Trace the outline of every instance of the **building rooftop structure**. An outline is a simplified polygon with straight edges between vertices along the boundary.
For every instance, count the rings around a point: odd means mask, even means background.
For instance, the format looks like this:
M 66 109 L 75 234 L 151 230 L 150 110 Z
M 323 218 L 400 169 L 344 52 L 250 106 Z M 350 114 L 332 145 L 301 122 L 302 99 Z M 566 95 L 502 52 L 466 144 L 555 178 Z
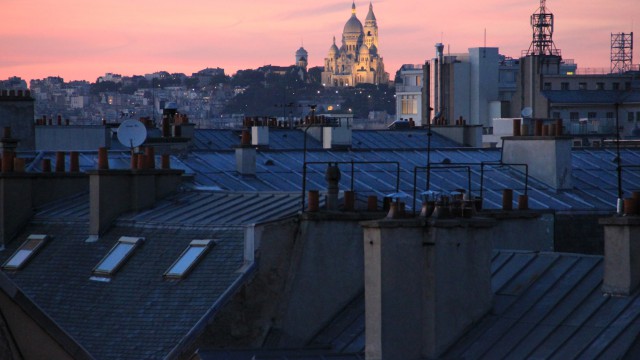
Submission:
M 500 250 L 493 253 L 491 265 L 494 300 L 492 310 L 445 353 L 443 358 L 450 359 L 470 358 L 477 359 L 493 359 L 505 356 L 519 358 L 607 358 L 630 359 L 638 356 L 638 337 L 640 330 L 638 323 L 640 298 L 637 292 L 627 297 L 610 296 L 602 293 L 603 257 L 575 254 Z M 311 346 L 330 345 L 333 352 L 344 354 L 344 359 L 355 359 L 365 351 L 365 319 L 364 292 L 353 300 L 314 340 Z M 214 359 L 202 355 L 201 359 Z M 249 357 L 237 357 L 238 360 Z
M 362 359 L 364 346 L 364 299 L 361 285 L 353 290 L 359 294 L 337 310 L 300 349 L 269 349 L 269 336 L 258 350 L 211 349 L 202 338 L 218 321 L 223 308 L 239 301 L 253 284 L 262 284 L 261 271 L 270 271 L 267 253 L 275 251 L 292 251 L 287 276 L 274 272 L 279 280 L 297 276 L 296 261 L 305 262 L 291 243 L 305 243 L 299 230 L 274 236 L 284 243 L 273 243 L 255 227 L 287 219 L 293 220 L 286 228 L 297 229 L 302 205 L 304 157 L 307 161 L 305 190 L 318 189 L 325 195 L 327 164 L 339 164 L 342 175 L 338 183 L 342 200 L 346 189 L 356 191 L 356 210 L 364 211 L 369 195 L 376 195 L 381 209 L 383 196 L 403 194 L 409 212 L 413 210 L 414 187 L 418 211 L 425 182 L 427 130 L 419 129 L 400 131 L 352 131 L 351 147 L 326 148 L 326 143 L 309 134 L 305 155 L 303 131 L 290 129 L 270 129 L 268 145 L 245 147 L 255 151 L 255 174 L 243 174 L 238 171 L 236 147 L 241 133 L 230 130 L 196 130 L 189 151 L 170 156 L 171 167 L 185 171 L 184 179 L 175 192 L 153 202 L 152 206 L 120 212 L 97 241 L 88 236 L 92 215 L 92 190 L 81 190 L 37 206 L 25 227 L 0 252 L 0 263 L 7 263 L 34 234 L 48 235 L 49 240 L 19 270 L 3 268 L 3 276 L 35 304 L 92 357 L 103 359 L 128 358 L 175 358 L 193 355 L 193 359 Z M 452 357 L 485 356 L 537 348 L 538 344 L 548 344 L 552 355 L 577 350 L 579 346 L 605 346 L 604 351 L 626 355 L 639 332 L 636 328 L 635 295 L 628 298 L 604 297 L 597 292 L 601 280 L 602 256 L 497 250 L 492 257 L 492 281 L 495 298 L 491 313 L 464 335 L 449 352 Z M 614 212 L 617 197 L 616 152 L 610 149 L 583 149 L 570 151 L 572 186 L 561 190 L 515 165 L 501 163 L 504 149 L 462 147 L 439 134 L 432 134 L 430 189 L 446 192 L 468 189 L 476 196 L 481 195 L 485 209 L 500 209 L 504 188 L 514 189 L 516 194 L 529 194 L 529 208 L 553 213 L 559 225 L 560 214 L 604 216 Z M 136 238 L 133 252 L 106 276 L 98 270 L 120 244 Z M 17 152 L 26 162 L 26 172 L 41 174 L 43 161 L 56 159 L 56 153 L 49 151 Z M 77 177 L 101 175 L 97 152 L 81 151 L 78 160 L 81 172 Z M 130 151 L 114 150 L 109 152 L 109 171 L 123 175 L 131 165 Z M 179 265 L 195 242 L 212 240 L 191 265 Z M 628 167 L 623 173 L 623 188 L 634 191 L 640 179 L 638 171 Z M 620 153 L 625 166 L 640 166 L 640 151 L 624 148 Z M 602 319 L 591 324 L 593 318 L 586 315 L 583 323 L 569 321 L 583 307 Z M 564 237 L 561 224 L 549 236 Z M 528 312 L 542 315 L 540 319 L 531 320 Z M 341 221 L 352 221 L 340 211 Z M 59 173 L 42 175 L 54 179 Z M 543 329 L 548 336 L 538 340 Z M 131 172 L 132 178 L 145 172 Z M 263 256 L 259 263 L 253 256 Z M 561 347 L 560 338 L 568 341 Z

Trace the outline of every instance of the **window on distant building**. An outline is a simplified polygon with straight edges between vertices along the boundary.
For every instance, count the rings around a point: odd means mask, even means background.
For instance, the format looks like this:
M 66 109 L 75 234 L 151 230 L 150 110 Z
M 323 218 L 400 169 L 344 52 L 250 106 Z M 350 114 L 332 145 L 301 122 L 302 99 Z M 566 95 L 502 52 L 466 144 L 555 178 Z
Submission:
M 209 248 L 215 245 L 214 240 L 193 240 L 190 244 L 164 274 L 165 277 L 170 278 L 181 278 L 187 275 L 199 260 L 206 252 Z
M 547 91 L 552 89 L 552 84 L 549 82 L 545 82 L 543 85 L 543 90 Z
M 631 82 L 625 82 L 625 90 L 630 90 L 631 88 Z
M 613 83 L 612 84 L 612 90 L 619 90 L 620 88 L 620 83 L 616 82 L 615 82 Z
M 588 116 L 587 114 L 588 119 L 595 119 L 597 117 L 597 113 L 595 112 L 588 112 Z
M 628 112 L 628 121 L 630 122 L 634 121 L 634 113 L 632 112 Z
M 613 119 L 614 117 L 614 113 L 612 112 L 607 112 L 606 114 L 606 118 L 609 119 Z
M 93 273 L 97 275 L 108 276 L 114 274 L 126 261 L 132 254 L 134 249 L 140 245 L 144 240 L 145 238 L 121 236 L 115 245 L 93 270 Z
M 553 112 L 552 117 L 554 119 L 560 119 L 561 117 L 561 116 L 560 112 Z
M 570 120 L 579 120 L 579 113 L 577 112 L 570 112 Z
M 6 262 L 2 266 L 3 269 L 8 270 L 18 270 L 24 266 L 35 254 L 49 239 L 49 236 L 45 235 L 30 235 L 27 239 Z
M 580 90 L 587 90 L 587 83 L 585 82 L 580 82 L 578 88 Z
M 569 90 L 569 83 L 567 82 L 562 82 L 561 85 L 561 90 Z
M 602 82 L 597 82 L 596 85 L 596 90 L 604 90 L 604 83 Z
M 416 115 L 417 113 L 417 97 L 413 95 L 405 95 L 407 96 L 402 96 L 401 101 L 401 107 L 402 105 L 401 114 L 404 115 Z

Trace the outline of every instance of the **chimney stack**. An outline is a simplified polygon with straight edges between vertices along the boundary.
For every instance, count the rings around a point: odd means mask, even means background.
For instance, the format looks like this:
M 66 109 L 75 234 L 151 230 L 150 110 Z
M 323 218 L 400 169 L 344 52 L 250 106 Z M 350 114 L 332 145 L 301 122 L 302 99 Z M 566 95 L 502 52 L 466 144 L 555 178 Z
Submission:
M 327 198 L 326 205 L 328 210 L 332 211 L 334 210 L 338 210 L 339 204 L 338 200 L 339 190 L 339 182 L 341 178 L 340 170 L 337 164 L 333 165 L 329 162 L 325 175 L 325 179 L 328 185 Z
M 546 184 L 556 190 L 563 190 L 573 188 L 572 174 L 572 157 L 571 153 L 572 137 L 568 136 L 517 136 L 503 137 L 504 142 L 502 159 L 505 164 L 514 164 L 519 163 L 528 165 L 529 175 Z M 540 126 L 536 122 L 536 134 Z M 548 129 L 546 126 L 542 127 L 544 135 L 544 129 Z
M 175 192 L 181 180 L 182 170 L 163 169 L 159 170 L 152 167 L 151 160 L 153 153 L 150 146 L 145 154 L 139 154 L 136 169 L 122 170 L 99 166 L 97 170 L 89 170 L 90 206 L 89 226 L 90 240 L 94 241 L 107 230 L 113 220 L 123 213 L 129 211 L 138 211 L 154 205 L 155 201 Z M 106 151 L 101 148 L 99 164 L 107 163 L 106 158 Z
M 454 219 L 441 220 L 435 219 L 424 220 L 415 219 L 385 219 L 360 223 L 364 226 L 366 342 L 365 355 L 366 360 L 388 360 L 396 359 L 411 360 L 438 358 L 475 322 L 481 319 L 491 309 L 493 293 L 491 286 L 491 231 L 494 221 L 486 218 Z
M 600 219 L 599 223 L 604 226 L 604 275 L 602 289 L 603 292 L 615 295 L 628 296 L 634 292 L 640 284 L 640 216 L 628 216 L 616 216 Z
M 337 122 L 337 126 L 324 126 L 322 129 L 322 141 L 324 149 L 343 149 L 351 147 L 352 143 L 352 130 L 351 125 L 349 122 L 349 118 L 335 118 L 337 119 L 327 118 L 326 120 L 327 124 L 331 124 L 331 122 Z M 322 117 L 322 118 L 324 122 L 324 117 Z
M 249 133 L 247 130 L 243 130 L 241 138 L 241 145 L 235 149 L 236 157 L 236 168 L 238 173 L 242 175 L 251 176 L 256 176 L 256 158 L 257 156 L 255 147 L 253 147 L 249 141 L 250 139 Z
M 268 147 L 269 145 L 269 127 L 265 122 L 264 126 L 251 126 L 251 145 L 255 146 Z

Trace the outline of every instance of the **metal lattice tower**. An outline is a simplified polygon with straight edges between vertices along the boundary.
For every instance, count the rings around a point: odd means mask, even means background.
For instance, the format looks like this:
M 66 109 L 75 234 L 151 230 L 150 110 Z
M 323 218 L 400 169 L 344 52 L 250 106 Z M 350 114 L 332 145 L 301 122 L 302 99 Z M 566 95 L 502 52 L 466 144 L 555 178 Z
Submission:
M 552 38 L 554 23 L 554 15 L 546 10 L 546 0 L 540 0 L 540 6 L 538 10 L 532 14 L 530 20 L 533 31 L 533 38 L 529 48 L 526 52 L 526 55 L 553 55 L 560 56 L 560 51 L 556 49 L 555 45 Z
M 611 33 L 611 67 L 610 69 L 611 73 L 622 73 L 631 70 L 633 62 L 633 32 L 627 34 L 623 33 Z

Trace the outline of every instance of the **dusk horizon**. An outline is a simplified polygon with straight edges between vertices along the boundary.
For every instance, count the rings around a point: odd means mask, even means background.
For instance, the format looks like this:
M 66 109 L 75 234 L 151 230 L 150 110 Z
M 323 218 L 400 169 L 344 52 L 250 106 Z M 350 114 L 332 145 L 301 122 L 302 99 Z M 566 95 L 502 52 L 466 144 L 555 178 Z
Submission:
M 61 0 L 54 4 L 38 0 L 29 3 L 29 7 L 16 0 L 3 0 L 7 22 L 0 32 L 0 38 L 5 48 L 0 59 L 0 79 L 17 76 L 27 80 L 59 75 L 67 81 L 78 80 L 92 81 L 108 72 L 128 76 L 163 71 L 190 74 L 202 69 L 220 67 L 229 75 L 239 70 L 269 65 L 292 66 L 295 52 L 301 45 L 309 52 L 309 67 L 322 66 L 334 35 L 339 45 L 343 27 L 351 14 L 351 0 L 331 0 L 321 4 L 284 0 L 274 7 L 256 1 L 230 2 L 193 0 L 184 2 L 178 7 L 172 2 L 143 0 L 134 4 L 102 3 L 88 7 L 74 0 Z M 399 5 L 387 0 L 372 1 L 380 30 L 380 53 L 391 76 L 402 64 L 422 63 L 435 55 L 434 43 L 443 42 L 446 52 L 459 53 L 473 47 L 498 47 L 501 54 L 516 58 L 529 47 L 532 35 L 528 17 L 540 6 L 537 0 L 517 0 L 506 2 L 441 2 L 433 4 L 412 0 Z M 574 59 L 580 68 L 609 68 L 610 33 L 633 31 L 633 19 L 640 16 L 640 6 L 632 0 L 587 4 L 573 0 L 563 2 L 547 0 L 547 8 L 555 15 L 555 30 L 553 38 L 564 59 Z M 358 19 L 364 20 L 370 1 L 355 1 Z

